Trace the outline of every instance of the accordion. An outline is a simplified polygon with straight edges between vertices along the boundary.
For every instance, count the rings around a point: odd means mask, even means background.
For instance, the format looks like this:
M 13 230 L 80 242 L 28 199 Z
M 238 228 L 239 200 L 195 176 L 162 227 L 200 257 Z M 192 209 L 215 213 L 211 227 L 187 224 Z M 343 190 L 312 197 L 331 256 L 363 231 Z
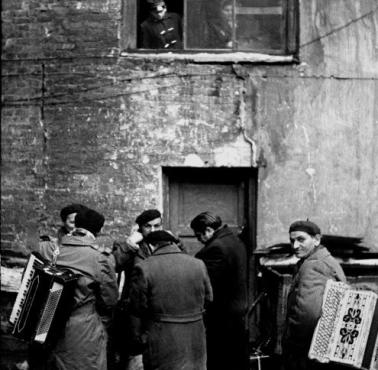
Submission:
M 332 362 L 349 366 L 353 368 L 362 369 L 374 370 L 378 369 L 378 295 L 371 291 L 353 289 L 346 284 L 329 280 L 327 282 L 323 298 L 322 313 L 314 332 L 308 358 L 324 363 Z
M 70 313 L 74 298 L 74 290 L 79 276 L 66 269 L 62 269 L 52 265 L 37 254 L 32 253 L 24 270 L 20 288 L 13 307 L 9 321 L 13 326 L 12 334 L 18 338 L 42 344 L 51 344 L 57 337 L 63 328 Z

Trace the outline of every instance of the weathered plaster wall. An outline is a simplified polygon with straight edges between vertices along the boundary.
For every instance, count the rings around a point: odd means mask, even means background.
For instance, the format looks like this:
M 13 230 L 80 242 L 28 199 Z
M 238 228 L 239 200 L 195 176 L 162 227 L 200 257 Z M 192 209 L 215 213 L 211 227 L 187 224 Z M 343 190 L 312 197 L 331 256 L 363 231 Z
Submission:
M 135 59 L 117 57 L 121 2 L 113 0 L 84 2 L 68 1 L 3 1 L 3 16 L 2 207 L 2 254 L 26 254 L 30 245 L 35 242 L 36 232 L 52 232 L 59 224 L 59 209 L 69 201 L 82 202 L 105 212 L 107 220 L 105 232 L 110 239 L 126 231 L 137 213 L 145 207 L 162 205 L 161 166 L 193 165 L 212 166 L 259 166 L 257 247 L 285 240 L 288 223 L 299 217 L 310 217 L 321 224 L 324 232 L 365 237 L 371 245 L 378 246 L 378 228 L 377 109 L 377 21 L 376 1 L 302 1 L 300 12 L 300 65 L 202 64 Z M 243 131 L 254 143 L 245 139 Z
M 302 1 L 300 15 L 300 64 L 294 74 L 265 79 L 259 82 L 260 109 L 257 120 L 260 124 L 257 135 L 268 164 L 265 175 L 261 173 L 260 185 L 258 241 L 263 245 L 284 239 L 288 221 L 300 217 L 310 217 L 319 223 L 325 233 L 365 237 L 365 243 L 378 250 L 378 169 L 376 164 L 378 156 L 378 53 L 378 13 L 376 1 Z M 256 80 L 252 79 L 251 84 L 256 84 Z

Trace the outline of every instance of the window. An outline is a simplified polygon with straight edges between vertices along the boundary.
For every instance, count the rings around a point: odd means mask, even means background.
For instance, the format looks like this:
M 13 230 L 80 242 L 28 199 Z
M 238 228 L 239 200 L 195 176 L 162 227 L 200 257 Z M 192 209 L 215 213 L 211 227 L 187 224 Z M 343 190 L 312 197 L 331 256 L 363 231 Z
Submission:
M 245 52 L 286 55 L 295 53 L 297 41 L 297 14 L 298 0 L 165 0 L 165 13 L 163 21 L 157 20 L 153 13 L 158 11 L 159 0 L 124 0 L 124 6 L 123 15 L 124 23 L 122 31 L 123 48 L 129 51 L 167 51 L 191 53 L 207 51 L 216 53 Z M 153 7 L 150 2 L 155 2 Z

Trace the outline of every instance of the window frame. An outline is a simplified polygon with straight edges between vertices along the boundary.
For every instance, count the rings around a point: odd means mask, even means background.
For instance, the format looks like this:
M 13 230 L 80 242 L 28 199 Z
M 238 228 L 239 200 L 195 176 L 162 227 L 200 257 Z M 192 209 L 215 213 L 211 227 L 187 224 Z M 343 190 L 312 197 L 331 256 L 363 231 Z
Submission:
M 221 49 L 192 49 L 172 50 L 168 51 L 159 49 L 147 49 L 137 48 L 137 42 L 138 38 L 137 27 L 138 0 L 122 0 L 120 39 L 121 56 L 140 58 L 165 59 L 184 60 L 202 62 L 207 62 L 211 61 L 218 62 L 252 62 L 275 63 L 289 63 L 298 62 L 297 54 L 298 52 L 299 30 L 299 0 L 283 0 L 283 11 L 287 14 L 286 19 L 284 36 L 285 38 L 285 52 L 272 50 L 244 51 L 240 51 Z M 183 43 L 184 41 L 184 34 L 186 31 L 184 23 L 183 30 Z M 183 7 L 186 8 L 186 0 Z

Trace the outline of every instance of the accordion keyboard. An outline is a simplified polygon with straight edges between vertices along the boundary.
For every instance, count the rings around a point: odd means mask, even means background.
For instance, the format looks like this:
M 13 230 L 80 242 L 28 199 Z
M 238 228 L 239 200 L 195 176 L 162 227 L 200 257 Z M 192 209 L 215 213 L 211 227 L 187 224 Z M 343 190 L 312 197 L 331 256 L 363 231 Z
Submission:
M 40 264 L 44 263 L 33 254 L 31 254 L 29 258 L 26 266 L 24 271 L 20 287 L 10 316 L 9 321 L 11 324 L 15 324 L 20 316 L 30 284 L 34 275 L 35 269 L 36 264 Z

